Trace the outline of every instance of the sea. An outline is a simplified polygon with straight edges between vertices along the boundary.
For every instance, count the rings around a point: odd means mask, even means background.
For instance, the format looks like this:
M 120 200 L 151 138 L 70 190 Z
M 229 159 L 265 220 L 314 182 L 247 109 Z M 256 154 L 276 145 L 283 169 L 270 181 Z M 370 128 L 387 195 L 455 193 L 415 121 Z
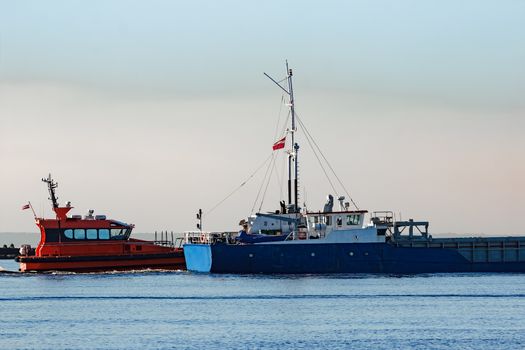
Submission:
M 314 275 L 239 275 L 201 274 L 182 271 L 134 271 L 130 272 L 21 274 L 16 272 L 17 264 L 11 260 L 0 260 L 0 349 L 525 349 L 525 274 L 485 274 L 366 275 L 356 274 Z

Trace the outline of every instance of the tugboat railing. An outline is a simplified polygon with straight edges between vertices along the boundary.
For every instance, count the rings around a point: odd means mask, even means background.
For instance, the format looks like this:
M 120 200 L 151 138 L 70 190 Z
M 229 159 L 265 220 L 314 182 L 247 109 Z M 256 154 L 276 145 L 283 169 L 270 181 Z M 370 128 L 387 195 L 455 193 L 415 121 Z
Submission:
M 160 233 L 156 232 L 155 230 L 155 235 L 154 244 L 167 247 L 176 247 L 177 242 L 180 237 L 175 239 L 173 231 L 170 232 L 166 231 L 160 231 Z

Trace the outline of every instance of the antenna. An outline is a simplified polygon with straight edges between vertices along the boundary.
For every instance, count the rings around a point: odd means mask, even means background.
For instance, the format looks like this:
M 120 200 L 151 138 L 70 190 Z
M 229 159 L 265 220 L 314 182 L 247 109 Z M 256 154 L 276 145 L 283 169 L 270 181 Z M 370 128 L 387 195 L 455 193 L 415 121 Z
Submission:
M 49 198 L 52 202 L 53 208 L 58 208 L 58 197 L 56 197 L 55 189 L 58 187 L 58 183 L 53 180 L 50 173 L 49 172 L 48 178 L 42 178 L 42 181 L 47 183 L 49 192 L 50 194 L 50 198 Z
M 345 197 L 346 196 L 340 196 L 338 199 L 340 206 L 340 210 L 343 211 L 347 208 L 346 207 L 344 203 Z
M 196 213 L 196 217 L 198 221 L 197 225 L 196 225 L 197 227 L 200 231 L 202 234 L 202 209 L 199 209 L 197 215 Z

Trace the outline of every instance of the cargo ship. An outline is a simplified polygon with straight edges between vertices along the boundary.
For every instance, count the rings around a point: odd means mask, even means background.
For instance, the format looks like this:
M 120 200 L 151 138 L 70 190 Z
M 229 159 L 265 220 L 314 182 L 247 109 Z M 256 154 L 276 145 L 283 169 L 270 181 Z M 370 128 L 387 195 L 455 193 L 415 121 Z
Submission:
M 53 209 L 56 217 L 51 219 L 38 218 L 29 202 L 23 209 L 31 209 L 40 232 L 41 238 L 35 250 L 28 245 L 21 245 L 20 253 L 16 258 L 21 272 L 67 271 L 78 272 L 88 272 L 122 270 L 162 269 L 176 270 L 185 268 L 185 262 L 182 248 L 176 247 L 173 241 L 149 241 L 130 238 L 134 225 L 115 220 L 109 219 L 104 215 L 94 215 L 94 211 L 90 210 L 86 216 L 68 214 L 72 208 L 70 201 L 63 206 L 59 206 L 56 194 L 57 183 L 49 176 L 41 180 L 47 184 Z
M 240 222 L 242 229 L 238 232 L 186 232 L 184 250 L 187 269 L 196 272 L 227 273 L 308 274 L 343 273 L 375 273 L 398 274 L 468 272 L 525 272 L 525 236 L 489 237 L 435 238 L 428 232 L 429 221 L 398 220 L 391 211 L 371 212 L 358 208 L 353 199 L 349 198 L 356 208 L 350 211 L 350 202 L 345 202 L 345 196 L 337 196 L 338 208 L 334 208 L 334 197 L 329 195 L 322 210 L 312 211 L 298 206 L 298 159 L 299 145 L 295 142 L 296 120 L 292 80 L 292 71 L 286 64 L 286 78 L 278 81 L 265 74 L 286 93 L 290 110 L 291 124 L 283 137 L 272 146 L 274 151 L 285 148 L 287 138 L 291 140 L 288 150 L 288 202 L 282 201 L 279 209 L 273 212 L 257 213 Z M 317 159 L 326 159 L 322 154 Z M 309 137 L 307 130 L 304 136 Z M 202 229 L 202 222 L 198 227 Z

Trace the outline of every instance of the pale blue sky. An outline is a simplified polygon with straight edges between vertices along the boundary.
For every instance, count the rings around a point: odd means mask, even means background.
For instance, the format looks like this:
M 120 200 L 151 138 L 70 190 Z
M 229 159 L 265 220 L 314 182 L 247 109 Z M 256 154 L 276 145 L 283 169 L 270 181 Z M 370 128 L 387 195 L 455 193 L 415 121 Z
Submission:
M 506 107 L 523 103 L 522 93 L 525 89 L 525 3 L 521 1 L 386 1 L 375 1 L 149 1 L 2 1 L 0 16 L 0 58 L 2 79 L 54 81 L 122 90 L 188 93 L 229 93 L 233 90 L 260 89 L 265 82 L 245 78 L 263 70 L 278 70 L 283 57 L 287 57 L 297 69 L 308 71 L 308 79 L 302 88 L 312 87 L 362 90 L 383 94 L 417 94 L 473 103 L 491 103 Z
M 52 171 L 63 185 L 61 198 L 72 200 L 82 212 L 92 207 L 105 211 L 109 216 L 136 223 L 139 231 L 170 229 L 181 231 L 192 229 L 195 209 L 210 207 L 241 182 L 267 155 L 273 140 L 281 93 L 262 74 L 263 70 L 279 78 L 284 72 L 284 59 L 288 59 L 295 71 L 297 107 L 358 202 L 369 210 L 390 209 L 418 219 L 430 219 L 436 232 L 524 233 L 520 217 L 525 205 L 525 140 L 525 1 L 511 1 L 250 1 L 0 1 L 0 162 L 6 166 L 1 174 L 0 231 L 33 231 L 31 219 L 19 212 L 19 206 L 28 199 L 49 208 L 39 178 Z M 207 223 L 209 229 L 235 229 L 238 220 L 250 212 L 260 179 L 221 207 Z M 302 175 L 312 209 L 320 208 L 329 188 L 303 143 Z M 265 208 L 272 211 L 279 198 L 275 194 Z

